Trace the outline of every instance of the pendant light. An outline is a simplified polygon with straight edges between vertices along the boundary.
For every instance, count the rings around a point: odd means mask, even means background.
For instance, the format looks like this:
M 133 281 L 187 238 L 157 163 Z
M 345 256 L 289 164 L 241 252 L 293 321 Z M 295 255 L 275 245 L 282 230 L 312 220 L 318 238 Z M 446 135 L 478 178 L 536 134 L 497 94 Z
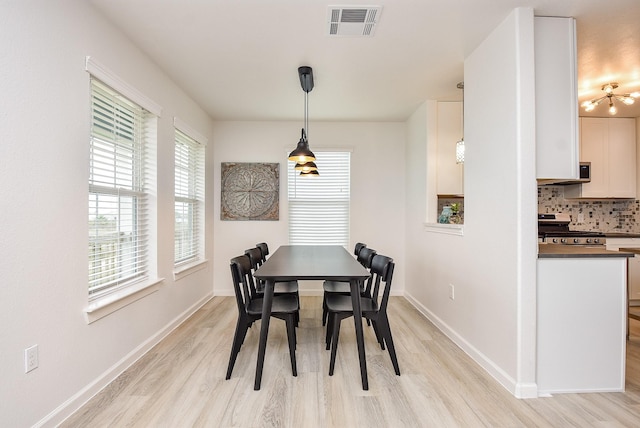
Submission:
M 301 87 L 305 93 L 304 102 L 304 126 L 301 132 L 301 137 L 296 148 L 289 155 L 288 160 L 298 162 L 294 170 L 301 171 L 301 174 L 308 172 L 315 171 L 315 175 L 319 175 L 317 172 L 317 166 L 313 162 L 315 159 L 315 155 L 310 150 L 307 138 L 308 122 L 308 93 L 312 90 L 314 85 L 312 68 L 307 66 L 302 66 L 298 68 Z
M 460 164 L 464 163 L 465 146 L 464 139 L 464 82 L 459 82 L 456 87 L 463 90 L 463 99 L 462 106 L 463 110 L 462 115 L 462 138 L 456 144 L 456 164 Z

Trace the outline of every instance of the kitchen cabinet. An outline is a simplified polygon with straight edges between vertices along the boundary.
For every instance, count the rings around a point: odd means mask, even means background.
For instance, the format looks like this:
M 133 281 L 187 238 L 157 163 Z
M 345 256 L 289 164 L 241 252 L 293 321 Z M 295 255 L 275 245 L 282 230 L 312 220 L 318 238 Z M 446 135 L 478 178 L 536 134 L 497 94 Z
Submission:
M 640 256 L 636 256 L 628 259 L 628 277 L 629 301 L 631 306 L 640 306 Z M 607 250 L 617 251 L 621 248 L 640 248 L 640 238 L 607 238 L 606 245 Z
M 603 392 L 625 391 L 626 331 L 626 257 L 578 258 L 538 258 L 537 271 L 537 381 L 539 395 L 558 393 Z
M 456 144 L 463 136 L 463 104 L 460 102 L 438 102 L 437 137 L 437 195 L 463 195 L 463 187 L 464 169 L 463 164 L 456 164 Z
M 578 109 L 577 80 L 577 66 L 575 20 L 571 18 L 553 17 L 535 17 L 534 26 L 536 139 L 536 178 L 541 179 L 577 179 L 579 174 Z
M 565 198 L 636 198 L 636 151 L 635 118 L 600 118 L 582 117 L 580 121 L 580 162 L 591 162 L 591 181 L 587 183 L 572 185 L 565 187 Z

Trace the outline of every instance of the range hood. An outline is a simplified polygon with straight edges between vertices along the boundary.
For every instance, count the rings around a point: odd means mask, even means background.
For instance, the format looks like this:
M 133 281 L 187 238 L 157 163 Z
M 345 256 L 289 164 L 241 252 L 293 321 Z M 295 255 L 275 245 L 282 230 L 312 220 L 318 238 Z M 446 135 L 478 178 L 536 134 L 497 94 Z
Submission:
M 591 162 L 580 162 L 579 167 L 579 178 L 575 179 L 569 179 L 565 178 L 561 179 L 538 179 L 537 182 L 538 185 L 571 185 L 576 184 L 587 183 L 591 181 Z
M 540 186 L 545 185 L 569 185 L 587 183 L 591 181 L 590 179 L 538 179 L 536 183 Z

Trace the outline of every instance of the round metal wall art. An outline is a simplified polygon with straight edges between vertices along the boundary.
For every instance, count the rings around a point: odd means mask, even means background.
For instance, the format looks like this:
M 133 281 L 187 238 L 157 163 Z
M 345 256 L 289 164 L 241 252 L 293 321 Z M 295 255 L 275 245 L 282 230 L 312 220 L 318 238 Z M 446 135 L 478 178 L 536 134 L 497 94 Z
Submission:
M 221 174 L 221 220 L 279 220 L 279 163 L 234 163 L 222 163 Z

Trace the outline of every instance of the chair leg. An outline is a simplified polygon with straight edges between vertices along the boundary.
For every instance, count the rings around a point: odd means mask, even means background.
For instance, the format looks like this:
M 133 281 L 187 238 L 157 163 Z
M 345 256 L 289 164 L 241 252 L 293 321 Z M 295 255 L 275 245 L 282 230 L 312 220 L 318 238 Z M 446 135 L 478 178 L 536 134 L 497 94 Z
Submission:
M 236 359 L 242 345 L 248 329 L 250 325 L 247 321 L 239 317 L 237 323 L 232 346 L 226 377 L 227 380 L 230 379 Z
M 378 342 L 380 345 L 382 350 L 385 350 L 384 340 L 383 336 L 380 331 L 376 322 L 377 321 L 372 321 L 372 325 Z M 368 322 L 371 321 L 368 317 L 367 319 Z
M 400 371 L 393 341 L 389 323 L 389 322 L 385 315 L 382 320 L 383 327 L 382 325 L 384 339 L 387 345 L 388 350 L 394 369 L 396 375 L 400 376 Z
M 330 350 L 331 341 L 331 337 L 333 329 L 333 325 L 335 322 L 336 313 L 329 314 L 329 312 L 327 316 L 326 337 L 326 350 Z
M 333 332 L 331 342 L 332 342 L 329 372 L 329 376 L 332 376 L 334 372 L 336 355 L 337 355 L 337 351 L 341 319 L 338 314 L 333 314 L 330 321 L 333 326 Z
M 292 314 L 286 317 L 286 324 L 288 336 L 289 349 L 292 368 L 292 373 L 295 378 L 297 375 L 297 367 L 295 353 L 296 346 L 295 319 L 295 314 Z
M 322 322 L 322 326 L 325 326 L 327 322 L 328 315 L 328 311 L 326 303 L 326 293 L 324 293 L 323 296 L 323 307 Z

